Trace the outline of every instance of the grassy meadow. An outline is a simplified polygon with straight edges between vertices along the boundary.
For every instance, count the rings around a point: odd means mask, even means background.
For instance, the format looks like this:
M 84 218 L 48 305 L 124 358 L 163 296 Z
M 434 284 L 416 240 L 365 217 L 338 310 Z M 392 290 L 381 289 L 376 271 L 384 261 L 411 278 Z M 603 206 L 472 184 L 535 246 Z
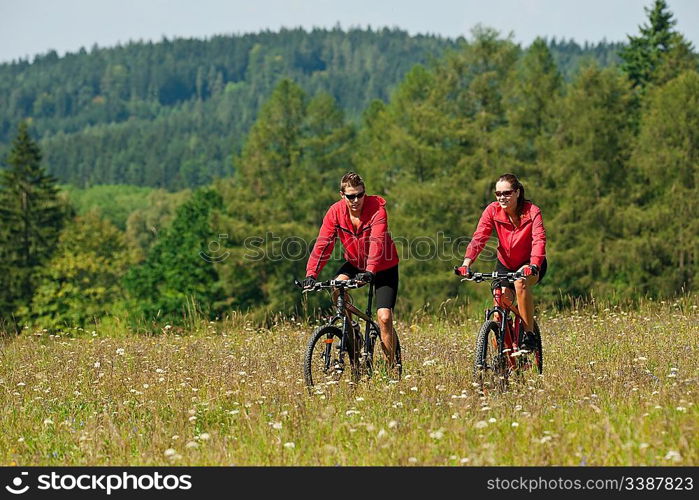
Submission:
M 93 332 L 75 329 L 59 334 L 27 330 L 19 337 L 3 336 L 0 360 L 0 464 L 5 465 L 491 465 L 699 465 L 697 389 L 699 377 L 699 313 L 696 296 L 674 302 L 646 302 L 633 309 L 591 307 L 563 313 L 543 311 L 538 317 L 544 340 L 544 375 L 528 373 L 524 383 L 513 384 L 508 393 L 484 397 L 472 385 L 473 348 L 481 314 L 474 312 L 442 318 L 424 318 L 398 323 L 404 362 L 403 380 L 394 383 L 379 377 L 357 384 L 341 383 L 308 393 L 303 383 L 302 354 L 313 326 L 288 320 L 263 329 L 241 316 L 215 323 L 203 322 L 183 330 L 167 327 L 153 335 L 130 335 L 126 327 Z

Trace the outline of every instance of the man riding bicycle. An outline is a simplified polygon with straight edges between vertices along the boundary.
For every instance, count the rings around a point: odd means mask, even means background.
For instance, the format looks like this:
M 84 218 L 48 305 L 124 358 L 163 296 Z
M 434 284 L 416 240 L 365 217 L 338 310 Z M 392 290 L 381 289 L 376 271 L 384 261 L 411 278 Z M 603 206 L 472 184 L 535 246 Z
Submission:
M 317 240 L 311 253 L 307 264 L 306 277 L 303 283 L 305 288 L 312 288 L 331 254 L 338 236 L 343 245 L 345 261 L 336 272 L 336 279 L 342 280 L 353 279 L 374 284 L 376 297 L 377 318 L 380 329 L 382 349 L 390 367 L 394 366 L 396 341 L 393 328 L 393 311 L 396 301 L 399 277 L 398 270 L 398 258 L 395 245 L 388 231 L 388 222 L 384 198 L 374 195 L 366 195 L 364 182 L 358 174 L 350 172 L 343 176 L 340 182 L 340 200 L 331 206 L 324 217 Z

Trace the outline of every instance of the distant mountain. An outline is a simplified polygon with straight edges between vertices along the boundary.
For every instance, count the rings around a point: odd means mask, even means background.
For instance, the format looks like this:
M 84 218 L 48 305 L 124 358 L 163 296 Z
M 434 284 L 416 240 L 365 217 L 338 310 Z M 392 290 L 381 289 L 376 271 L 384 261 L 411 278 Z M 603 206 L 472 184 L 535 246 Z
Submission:
M 388 100 L 391 91 L 414 64 L 426 64 L 466 41 L 421 35 L 413 36 L 397 29 L 343 31 L 339 29 L 306 31 L 299 29 L 234 36 L 217 36 L 207 40 L 187 39 L 163 40 L 157 43 L 131 43 L 111 48 L 95 48 L 59 57 L 54 51 L 27 61 L 0 65 L 0 154 L 4 155 L 21 119 L 29 119 L 32 132 L 38 136 L 48 170 L 62 182 L 82 187 L 99 184 L 131 184 L 175 190 L 209 183 L 214 178 L 232 174 L 232 156 L 238 151 L 261 106 L 280 78 L 287 77 L 297 82 L 310 97 L 321 91 L 333 96 L 351 119 L 357 121 L 372 99 Z M 602 65 L 614 64 L 620 44 L 577 45 L 573 42 L 551 40 L 549 44 L 563 75 L 570 76 L 583 58 L 594 58 Z

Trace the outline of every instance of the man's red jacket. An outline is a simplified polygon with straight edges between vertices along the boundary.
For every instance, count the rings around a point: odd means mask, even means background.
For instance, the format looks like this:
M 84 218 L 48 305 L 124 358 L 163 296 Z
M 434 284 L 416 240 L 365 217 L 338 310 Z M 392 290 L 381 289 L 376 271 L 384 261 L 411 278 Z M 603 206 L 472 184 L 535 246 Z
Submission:
M 399 261 L 395 245 L 388 231 L 387 214 L 385 208 L 385 201 L 382 197 L 367 195 L 362 208 L 359 227 L 355 230 L 351 222 L 349 210 L 344 200 L 340 200 L 331 206 L 324 217 L 318 238 L 310 255 L 307 266 L 306 275 L 316 278 L 328 260 L 333 250 L 336 238 L 339 237 L 345 250 L 344 258 L 358 269 L 376 273 L 390 268 L 397 265 Z
M 545 257 L 546 236 L 540 208 L 530 202 L 525 202 L 520 219 L 520 225 L 516 228 L 498 202 L 493 202 L 484 210 L 472 239 L 467 248 L 465 257 L 475 260 L 485 246 L 495 228 L 499 242 L 497 249 L 498 259 L 509 269 L 516 270 L 526 264 L 537 265 L 540 269 Z

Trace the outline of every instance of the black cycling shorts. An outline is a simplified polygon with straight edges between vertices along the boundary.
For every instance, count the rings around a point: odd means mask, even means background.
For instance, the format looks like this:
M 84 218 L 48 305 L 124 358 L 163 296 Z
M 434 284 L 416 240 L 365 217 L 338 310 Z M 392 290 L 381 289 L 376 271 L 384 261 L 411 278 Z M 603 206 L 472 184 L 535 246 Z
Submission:
M 374 283 L 376 302 L 376 308 L 386 308 L 393 309 L 395 306 L 397 295 L 399 279 L 398 264 L 394 267 L 375 273 Z M 358 273 L 363 272 L 350 263 L 346 262 L 336 271 L 335 275 L 345 274 L 352 280 Z
M 516 272 L 520 268 L 516 269 L 508 269 L 498 258 L 496 266 L 495 272 L 502 273 Z M 544 259 L 538 273 L 539 279 L 536 284 L 540 284 L 546 274 L 547 266 L 547 261 L 545 257 Z M 507 287 L 515 290 L 514 283 L 504 280 L 500 280 L 500 287 Z M 497 287 L 497 281 L 493 281 L 493 288 Z

